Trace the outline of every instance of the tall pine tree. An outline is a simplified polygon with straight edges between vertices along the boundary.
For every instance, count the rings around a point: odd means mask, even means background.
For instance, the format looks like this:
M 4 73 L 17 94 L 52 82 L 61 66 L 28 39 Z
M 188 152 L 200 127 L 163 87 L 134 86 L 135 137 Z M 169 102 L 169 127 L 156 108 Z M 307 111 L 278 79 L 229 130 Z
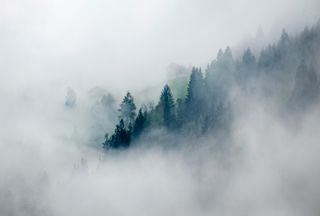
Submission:
M 193 121 L 193 120 L 197 120 L 200 116 L 202 111 L 203 111 L 205 99 L 205 88 L 203 76 L 200 68 L 193 67 L 188 86 L 186 99 L 185 102 L 186 111 L 185 115 L 187 116 L 187 119 Z
M 122 119 L 124 123 L 124 127 L 127 129 L 129 129 L 129 127 L 133 125 L 136 115 L 136 105 L 135 105 L 133 96 L 129 93 L 131 92 L 127 92 L 126 96 L 125 96 L 120 105 L 119 113 L 120 112 L 119 118 L 120 120 Z
M 167 127 L 172 128 L 175 124 L 176 117 L 175 112 L 175 105 L 171 90 L 169 86 L 167 85 L 165 85 L 163 89 L 161 94 L 159 103 L 156 109 L 158 113 L 161 117 L 162 124 Z
M 140 108 L 136 119 L 135 120 L 134 127 L 133 125 L 132 137 L 135 138 L 139 138 L 139 137 L 145 128 L 146 118 L 145 114 L 143 113 L 141 108 Z
M 121 119 L 114 132 L 113 135 L 109 138 L 108 134 L 106 134 L 105 139 L 106 139 L 104 143 L 103 142 L 103 147 L 107 150 L 111 148 L 112 149 L 126 148 L 129 147 L 131 140 L 131 131 L 126 129 L 124 123 L 125 122 Z

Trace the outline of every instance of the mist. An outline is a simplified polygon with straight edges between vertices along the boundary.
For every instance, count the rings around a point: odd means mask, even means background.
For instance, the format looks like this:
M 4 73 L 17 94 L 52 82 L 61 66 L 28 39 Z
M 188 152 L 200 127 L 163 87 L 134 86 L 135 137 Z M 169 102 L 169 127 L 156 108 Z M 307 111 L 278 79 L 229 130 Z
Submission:
M 85 92 L 94 86 L 107 86 L 123 93 L 127 90 L 137 88 L 141 89 L 145 88 L 138 78 L 142 76 L 145 82 L 156 84 L 161 80 L 165 80 L 165 68 L 172 62 L 184 65 L 205 65 L 215 57 L 218 49 L 228 46 L 238 46 L 240 42 L 249 38 L 255 38 L 257 31 L 261 27 L 268 43 L 278 37 L 282 28 L 286 28 L 288 32 L 295 32 L 315 23 L 319 17 L 317 9 L 319 5 L 317 0 L 299 1 L 229 1 L 225 2 L 204 0 L 200 1 L 130 1 L 126 0 L 118 2 L 112 1 L 76 1 L 72 0 L 64 1 L 36 1 L 2 0 L 0 12 L 1 38 L 1 73 L 5 75 L 6 79 L 2 79 L 1 85 L 10 88 L 16 89 L 34 84 L 39 85 L 54 86 L 58 85 L 69 86 Z
M 304 94 L 291 97 L 296 81 L 292 77 L 282 86 L 266 75 L 249 81 L 245 89 L 239 84 L 231 83 L 227 99 L 231 101 L 230 122 L 227 127 L 215 126 L 213 130 L 201 135 L 185 130 L 179 135 L 176 131 L 163 127 L 153 129 L 135 141 L 128 149 L 107 151 L 101 147 L 107 133 L 112 134 L 118 122 L 118 109 L 122 98 L 128 90 L 133 93 L 137 108 L 157 103 L 162 86 L 167 83 L 173 86 L 178 74 L 183 79 L 191 74 L 194 65 L 204 69 L 219 57 L 218 50 L 230 46 L 234 59 L 241 59 L 244 52 L 249 46 L 256 58 L 270 44 L 277 44 L 284 27 L 291 38 L 300 34 L 306 27 L 319 26 L 318 0 L 270 1 L 229 0 L 225 1 L 155 1 L 136 0 L 110 1 L 67 0 L 43 1 L 1 0 L 0 5 L 0 119 L 3 124 L 0 133 L 0 215 L 211 215 L 318 215 L 320 211 L 318 203 L 320 198 L 319 145 L 319 123 L 320 118 L 318 98 Z M 315 74 L 320 76 L 320 53 L 319 44 L 313 47 L 312 58 L 305 57 L 307 63 L 314 66 Z M 174 100 L 179 99 L 180 86 L 173 90 Z M 286 67 L 295 70 L 299 62 L 292 62 Z M 292 106 L 300 101 L 308 106 Z M 271 69 L 276 72 L 282 69 Z

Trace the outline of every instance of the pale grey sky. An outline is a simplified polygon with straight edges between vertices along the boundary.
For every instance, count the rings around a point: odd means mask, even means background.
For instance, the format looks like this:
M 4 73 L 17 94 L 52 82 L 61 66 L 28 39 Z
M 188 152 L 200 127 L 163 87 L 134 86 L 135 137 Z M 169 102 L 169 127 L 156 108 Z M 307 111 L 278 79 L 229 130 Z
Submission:
M 263 28 L 266 35 L 271 35 L 277 38 L 283 26 L 290 31 L 303 28 L 305 24 L 314 24 L 319 17 L 320 4 L 318 0 L 271 0 L 267 1 L 261 0 L 182 0 L 120 0 L 116 1 L 106 0 L 0 0 L 0 61 L 1 85 L 16 88 L 32 85 L 44 85 L 49 82 L 59 84 L 63 87 L 71 86 L 87 90 L 95 85 L 125 90 L 133 88 L 143 88 L 163 80 L 167 65 L 172 62 L 185 65 L 204 65 L 214 58 L 218 49 L 228 45 L 236 47 L 245 37 L 254 36 L 259 26 Z
M 294 215 L 319 215 L 319 131 L 320 114 L 318 110 L 308 113 L 298 130 L 292 132 L 279 118 L 264 108 L 271 104 L 251 98 L 244 98 L 238 101 L 237 112 L 242 114 L 235 116 L 230 139 L 236 150 L 226 151 L 228 155 L 236 156 L 221 161 L 220 150 L 215 155 L 209 146 L 220 146 L 215 139 L 198 139 L 203 143 L 195 152 L 188 147 L 181 152 L 175 151 L 169 152 L 153 149 L 140 152 L 134 149 L 127 154 L 112 157 L 101 163 L 100 158 L 102 151 L 86 148 L 95 118 L 91 117 L 94 100 L 88 100 L 88 90 L 97 85 L 116 92 L 120 98 L 126 90 L 142 89 L 164 81 L 167 65 L 173 62 L 185 65 L 204 65 L 214 58 L 219 48 L 240 46 L 245 38 L 254 37 L 260 25 L 263 29 L 269 42 L 279 37 L 283 26 L 291 33 L 302 30 L 306 24 L 313 25 L 319 18 L 320 0 L 191 0 L 0 0 L 0 121 L 2 125 L 0 133 L 0 214 L 33 215 L 32 210 L 39 210 L 41 216 L 47 213 L 54 215 L 203 215 Z M 66 108 L 64 104 L 68 87 L 72 87 L 77 95 L 77 106 L 73 109 Z M 82 157 L 88 159 L 89 172 L 76 172 Z M 186 146 L 195 144 L 189 139 Z

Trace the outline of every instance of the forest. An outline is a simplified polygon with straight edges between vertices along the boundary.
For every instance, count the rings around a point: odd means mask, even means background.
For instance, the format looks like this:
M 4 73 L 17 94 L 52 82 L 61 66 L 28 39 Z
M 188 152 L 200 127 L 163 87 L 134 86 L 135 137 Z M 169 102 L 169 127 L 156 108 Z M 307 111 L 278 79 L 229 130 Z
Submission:
M 2 125 L 0 132 L 0 216 L 239 216 L 320 216 L 320 108 L 320 0 L 141 0 L 0 0 L 0 121 Z
M 165 139 L 166 134 L 171 134 L 177 139 L 184 137 L 192 137 L 196 139 L 202 136 L 218 134 L 227 137 L 235 114 L 235 109 L 238 99 L 236 92 L 240 92 L 249 97 L 258 95 L 266 101 L 276 101 L 278 113 L 289 116 L 296 116 L 307 111 L 309 107 L 316 103 L 319 98 L 319 72 L 315 68 L 319 68 L 320 32 L 320 20 L 314 27 L 307 27 L 297 35 L 289 35 L 284 29 L 278 41 L 263 48 L 260 53 L 253 53 L 250 48 L 246 49 L 239 58 L 235 58 L 230 47 L 218 51 L 216 58 L 204 69 L 194 66 L 191 71 L 185 92 L 179 97 L 174 96 L 172 90 L 176 86 L 164 86 L 157 104 L 142 104 L 139 108 L 135 103 L 134 97 L 129 91 L 124 97 L 118 109 L 118 122 L 112 134 L 105 133 L 105 140 L 102 145 L 104 150 L 125 149 L 136 144 L 141 140 L 148 141 Z M 102 100 L 107 100 L 106 95 Z M 174 141 L 169 145 L 175 145 Z

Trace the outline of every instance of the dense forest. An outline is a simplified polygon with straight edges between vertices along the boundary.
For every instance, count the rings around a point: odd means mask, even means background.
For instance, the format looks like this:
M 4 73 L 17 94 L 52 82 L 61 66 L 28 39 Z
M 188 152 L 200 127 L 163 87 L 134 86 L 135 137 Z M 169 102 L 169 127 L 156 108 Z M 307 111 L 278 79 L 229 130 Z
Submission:
M 115 149 L 123 149 L 135 144 L 138 139 L 160 140 L 163 133 L 151 133 L 155 130 L 161 130 L 171 133 L 176 137 L 189 136 L 197 137 L 207 134 L 214 134 L 218 131 L 223 131 L 226 135 L 233 120 L 234 110 L 234 104 L 238 100 L 233 91 L 240 91 L 247 96 L 258 94 L 265 99 L 271 98 L 277 102 L 278 106 L 296 113 L 302 112 L 318 100 L 319 92 L 319 82 L 318 77 L 320 41 L 320 21 L 312 28 L 307 27 L 300 33 L 296 35 L 289 35 L 284 29 L 278 42 L 265 47 L 259 54 L 254 54 L 249 48 L 244 51 L 242 57 L 234 58 L 230 47 L 219 51 L 216 58 L 203 70 L 199 67 L 193 67 L 189 79 L 184 97 L 175 98 L 169 85 L 164 86 L 157 105 L 143 105 L 138 109 L 131 93 L 127 92 L 118 109 L 119 121 L 111 135 L 106 134 L 103 146 L 104 150 Z

